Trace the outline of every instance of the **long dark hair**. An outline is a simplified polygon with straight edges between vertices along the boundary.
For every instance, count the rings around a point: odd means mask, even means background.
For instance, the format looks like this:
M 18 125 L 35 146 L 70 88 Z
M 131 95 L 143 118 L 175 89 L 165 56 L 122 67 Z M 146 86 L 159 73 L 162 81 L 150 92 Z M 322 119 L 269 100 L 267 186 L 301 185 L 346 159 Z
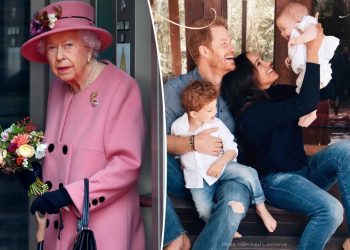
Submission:
M 224 98 L 229 105 L 231 113 L 234 115 L 236 115 L 244 108 L 251 103 L 260 100 L 268 98 L 267 93 L 256 86 L 257 80 L 255 76 L 255 66 L 251 63 L 247 57 L 248 52 L 244 52 L 235 58 L 236 69 L 226 74 L 223 78 L 221 89 L 221 93 Z

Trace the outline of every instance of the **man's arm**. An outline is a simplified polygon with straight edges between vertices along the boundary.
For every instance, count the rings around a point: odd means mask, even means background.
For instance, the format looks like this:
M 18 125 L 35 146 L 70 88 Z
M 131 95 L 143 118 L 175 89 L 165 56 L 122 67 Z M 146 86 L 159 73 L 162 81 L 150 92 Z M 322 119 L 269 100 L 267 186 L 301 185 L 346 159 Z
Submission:
M 192 147 L 190 143 L 190 137 L 184 137 L 172 135 L 167 135 L 167 152 L 171 154 L 177 155 L 181 155 L 191 151 L 192 149 Z
M 198 134 L 194 136 L 194 150 L 204 154 L 214 155 L 215 156 L 219 155 L 222 149 L 222 142 L 220 138 L 215 137 L 210 134 L 216 132 L 218 128 L 211 128 L 205 130 Z M 189 152 L 192 150 L 192 146 L 190 143 L 190 137 L 183 137 L 171 135 L 167 135 L 167 152 L 171 154 L 177 155 L 181 155 Z

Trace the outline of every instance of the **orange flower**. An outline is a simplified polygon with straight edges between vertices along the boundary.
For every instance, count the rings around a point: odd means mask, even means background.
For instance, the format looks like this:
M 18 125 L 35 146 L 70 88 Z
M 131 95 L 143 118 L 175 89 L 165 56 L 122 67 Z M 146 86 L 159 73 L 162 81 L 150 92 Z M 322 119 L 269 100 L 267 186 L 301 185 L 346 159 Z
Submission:
M 20 156 L 16 158 L 16 163 L 19 167 L 23 162 L 24 160 L 24 157 L 22 156 Z
M 15 136 L 14 136 L 12 140 L 11 139 L 11 143 L 13 143 L 17 144 L 18 147 L 20 147 L 20 146 L 28 143 L 29 141 L 29 135 L 27 134 L 19 134 Z

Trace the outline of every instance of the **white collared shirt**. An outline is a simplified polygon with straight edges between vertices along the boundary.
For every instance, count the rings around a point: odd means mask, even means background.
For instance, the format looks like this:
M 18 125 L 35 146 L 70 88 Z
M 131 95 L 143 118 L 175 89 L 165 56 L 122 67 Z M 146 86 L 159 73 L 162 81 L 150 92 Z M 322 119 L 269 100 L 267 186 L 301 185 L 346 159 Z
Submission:
M 192 151 L 187 153 L 180 156 L 181 162 L 183 168 L 186 185 L 186 188 L 203 188 L 204 184 L 203 179 L 210 185 L 216 182 L 219 178 L 208 176 L 207 172 L 212 163 L 216 161 L 221 156 L 214 156 L 200 153 L 196 151 Z M 221 139 L 223 144 L 223 152 L 230 150 L 234 150 L 238 155 L 237 145 L 232 134 L 223 122 L 219 119 L 215 117 L 214 120 L 208 123 L 205 123 L 200 127 L 194 131 L 190 132 L 189 127 L 188 117 L 187 113 L 175 120 L 171 127 L 171 134 L 178 136 L 187 136 L 194 135 L 198 134 L 204 130 L 211 128 L 220 128 L 215 132 L 210 134 Z M 226 166 L 225 166 L 222 171 L 223 172 Z M 236 161 L 236 157 L 235 159 L 232 161 Z

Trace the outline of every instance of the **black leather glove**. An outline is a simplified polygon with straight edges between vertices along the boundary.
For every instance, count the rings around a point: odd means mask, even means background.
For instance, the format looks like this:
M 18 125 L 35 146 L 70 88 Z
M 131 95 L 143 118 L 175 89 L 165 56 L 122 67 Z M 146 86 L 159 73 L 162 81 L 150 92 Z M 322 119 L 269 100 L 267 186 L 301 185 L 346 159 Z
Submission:
M 33 162 L 32 165 L 33 171 L 27 170 L 23 170 L 20 172 L 19 173 L 20 180 L 23 186 L 26 190 L 28 190 L 30 185 L 35 182 L 35 181 L 38 176 L 41 180 L 42 178 L 41 169 L 41 164 L 37 162 Z
M 43 194 L 44 195 L 38 197 L 32 202 L 31 207 L 31 212 L 34 216 L 36 210 L 43 214 L 47 213 L 50 214 L 55 214 L 59 213 L 60 208 L 73 204 L 73 202 L 69 194 L 65 188 L 61 188 L 59 189 L 51 192 L 47 192 Z

